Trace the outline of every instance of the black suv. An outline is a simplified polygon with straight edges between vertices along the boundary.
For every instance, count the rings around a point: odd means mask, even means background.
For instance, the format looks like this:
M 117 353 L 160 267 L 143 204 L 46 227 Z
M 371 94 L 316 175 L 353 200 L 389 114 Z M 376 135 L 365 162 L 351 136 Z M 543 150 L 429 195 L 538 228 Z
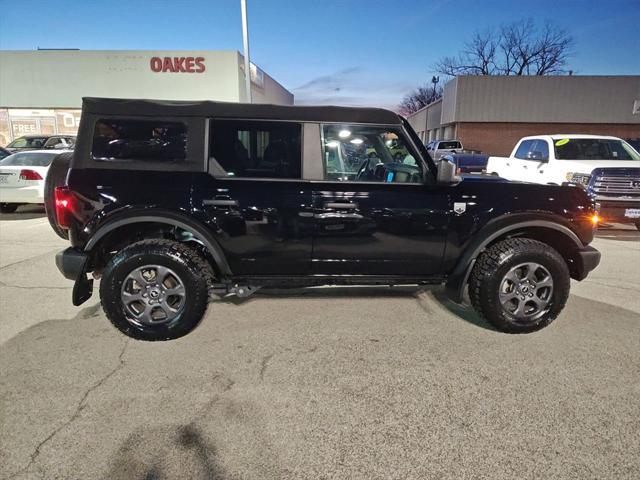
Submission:
M 103 307 L 110 321 L 126 335 L 145 340 L 162 340 L 180 337 L 193 329 L 203 317 L 212 290 L 243 296 L 260 287 L 300 287 L 331 284 L 445 284 L 449 297 L 460 303 L 467 285 L 471 302 L 479 314 L 502 331 L 518 333 L 533 331 L 548 325 L 564 308 L 572 278 L 580 280 L 599 264 L 600 252 L 588 246 L 593 237 L 595 206 L 582 188 L 513 183 L 492 179 L 455 177 L 455 165 L 447 158 L 437 168 L 407 121 L 391 111 L 370 108 L 306 107 L 206 102 L 179 102 L 85 98 L 75 153 L 63 154 L 53 164 L 47 183 L 49 215 L 60 235 L 69 237 L 72 246 L 57 254 L 57 264 L 64 276 L 74 281 L 73 302 L 78 306 L 92 295 L 92 277 L 101 277 L 100 292 Z M 403 159 L 393 154 L 402 148 Z

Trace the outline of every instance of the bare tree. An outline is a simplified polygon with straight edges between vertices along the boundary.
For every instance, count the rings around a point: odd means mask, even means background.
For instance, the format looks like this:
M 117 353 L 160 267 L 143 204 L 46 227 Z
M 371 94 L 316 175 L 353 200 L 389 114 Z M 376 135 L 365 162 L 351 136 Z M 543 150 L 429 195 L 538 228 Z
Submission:
M 411 92 L 404 96 L 398 107 L 400 113 L 405 116 L 412 114 L 436 100 L 442 97 L 442 87 L 437 86 L 437 83 L 433 83 L 430 87 L 426 85 L 418 87 Z
M 444 57 L 434 66 L 434 70 L 447 76 L 468 75 L 549 75 L 565 73 L 565 67 L 572 52 L 573 38 L 564 30 L 547 21 L 539 29 L 530 18 L 499 27 L 475 33 L 469 41 L 464 44 L 463 51 L 456 57 Z

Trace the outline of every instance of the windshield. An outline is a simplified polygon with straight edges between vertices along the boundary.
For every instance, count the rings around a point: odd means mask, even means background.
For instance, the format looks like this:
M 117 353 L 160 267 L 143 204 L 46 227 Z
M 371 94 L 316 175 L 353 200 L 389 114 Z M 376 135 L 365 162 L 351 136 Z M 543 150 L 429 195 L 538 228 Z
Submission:
M 554 144 L 556 159 L 561 160 L 640 160 L 640 155 L 629 145 L 625 141 L 610 139 L 586 138 L 578 138 L 566 139 L 555 139 Z
M 54 157 L 59 154 L 40 152 L 26 152 L 22 153 L 17 153 L 0 160 L 0 166 L 26 166 L 45 167 L 50 165 Z
M 43 146 L 47 139 L 46 137 L 20 137 L 7 145 L 7 148 L 39 148 Z

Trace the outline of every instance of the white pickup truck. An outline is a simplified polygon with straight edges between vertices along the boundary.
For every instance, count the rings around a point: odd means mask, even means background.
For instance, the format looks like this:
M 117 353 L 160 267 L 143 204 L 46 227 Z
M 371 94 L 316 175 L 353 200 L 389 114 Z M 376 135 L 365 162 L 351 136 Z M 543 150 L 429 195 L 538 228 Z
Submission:
M 590 135 L 559 135 L 524 136 L 516 145 L 509 157 L 489 157 L 487 165 L 487 173 L 493 173 L 505 179 L 525 182 L 558 184 L 573 181 L 573 174 L 583 174 L 590 175 L 593 169 L 601 167 L 640 167 L 640 155 L 628 144 L 619 138 Z
M 634 223 L 640 230 L 640 154 L 626 142 L 615 137 L 575 134 L 558 134 L 524 137 L 518 142 L 509 157 L 489 157 L 487 164 L 487 173 L 497 175 L 508 180 L 559 185 L 568 182 L 582 185 L 595 199 L 599 206 L 604 221 Z

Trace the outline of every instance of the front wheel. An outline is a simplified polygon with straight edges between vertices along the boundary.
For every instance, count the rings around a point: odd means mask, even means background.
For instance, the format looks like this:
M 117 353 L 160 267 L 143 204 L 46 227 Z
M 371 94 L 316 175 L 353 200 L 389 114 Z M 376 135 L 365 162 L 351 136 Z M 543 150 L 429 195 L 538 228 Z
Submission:
M 14 203 L 0 203 L 0 212 L 3 213 L 14 213 L 17 209 L 19 205 Z
M 538 330 L 550 324 L 563 309 L 568 298 L 570 286 L 570 276 L 568 268 L 561 255 L 554 249 L 543 242 L 526 238 L 514 238 L 495 243 L 480 255 L 472 271 L 469 283 L 469 295 L 474 309 L 484 318 L 499 330 L 510 333 L 525 333 Z
M 638 231 L 639 230 L 640 232 L 640 219 L 639 221 L 635 221 L 635 225 Z
M 140 241 L 121 250 L 108 263 L 103 273 L 100 288 L 100 295 L 104 311 L 111 322 L 123 333 L 133 338 L 150 341 L 175 339 L 187 334 L 197 326 L 204 314 L 208 303 L 208 275 L 211 270 L 205 260 L 193 250 L 180 243 L 168 240 L 153 239 Z

